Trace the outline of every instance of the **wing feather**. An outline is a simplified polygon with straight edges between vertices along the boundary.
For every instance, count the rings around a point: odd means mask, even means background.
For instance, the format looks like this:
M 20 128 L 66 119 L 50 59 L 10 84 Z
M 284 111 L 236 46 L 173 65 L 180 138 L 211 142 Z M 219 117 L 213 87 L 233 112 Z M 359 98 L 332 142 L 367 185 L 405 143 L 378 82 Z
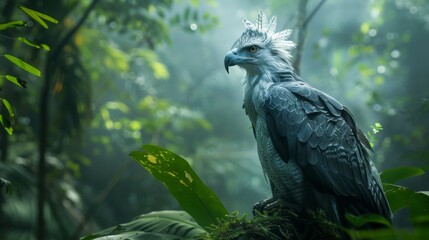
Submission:
M 271 85 L 266 96 L 264 108 L 266 112 L 267 126 L 272 142 L 282 158 L 286 162 L 294 160 L 301 166 L 305 175 L 320 192 L 328 192 L 339 197 L 350 198 L 355 201 L 365 203 L 363 206 L 369 206 L 371 212 L 383 214 L 389 219 L 390 215 L 390 210 L 376 172 L 371 166 L 371 161 L 367 152 L 366 142 L 361 144 L 359 132 L 356 128 L 353 118 L 347 109 L 342 106 L 337 100 L 301 81 L 283 81 Z

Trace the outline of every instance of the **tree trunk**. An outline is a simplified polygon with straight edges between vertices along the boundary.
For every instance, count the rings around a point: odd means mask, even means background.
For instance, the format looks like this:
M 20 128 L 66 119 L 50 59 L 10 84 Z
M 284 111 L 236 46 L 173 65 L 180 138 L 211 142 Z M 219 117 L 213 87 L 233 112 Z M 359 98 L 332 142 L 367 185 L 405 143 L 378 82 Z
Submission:
M 46 239 L 45 229 L 44 206 L 45 208 L 46 191 L 45 187 L 46 183 L 46 154 L 48 145 L 49 123 L 49 109 L 50 105 L 49 102 L 52 80 L 52 74 L 55 70 L 55 63 L 64 47 L 72 38 L 88 17 L 90 12 L 92 11 L 99 0 L 93 0 L 84 13 L 81 18 L 76 24 L 53 49 L 48 56 L 45 66 L 45 80 L 42 88 L 39 105 L 40 110 L 39 123 L 40 128 L 39 131 L 39 148 L 38 177 L 38 192 L 37 215 L 37 239 L 42 240 Z

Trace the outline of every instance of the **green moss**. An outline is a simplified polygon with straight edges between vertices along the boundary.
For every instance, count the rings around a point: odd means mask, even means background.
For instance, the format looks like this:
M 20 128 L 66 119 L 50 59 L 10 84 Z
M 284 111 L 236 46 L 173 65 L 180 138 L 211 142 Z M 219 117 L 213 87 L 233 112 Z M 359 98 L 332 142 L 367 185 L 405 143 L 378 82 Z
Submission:
M 330 240 L 341 239 L 339 228 L 327 221 L 323 212 L 313 212 L 300 216 L 290 211 L 283 211 L 280 213 L 268 214 L 256 214 L 255 217 L 248 219 L 246 215 L 241 216 L 236 212 L 226 220 L 220 222 L 216 225 L 212 226 L 207 233 L 200 234 L 195 238 L 198 240 L 220 240 L 263 239 L 272 240 L 285 239 L 302 240 L 307 239 Z

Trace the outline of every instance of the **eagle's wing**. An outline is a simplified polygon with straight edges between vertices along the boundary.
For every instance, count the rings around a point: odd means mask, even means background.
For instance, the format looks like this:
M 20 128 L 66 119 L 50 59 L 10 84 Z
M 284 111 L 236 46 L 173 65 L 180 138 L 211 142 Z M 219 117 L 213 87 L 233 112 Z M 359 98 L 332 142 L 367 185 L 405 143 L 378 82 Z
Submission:
M 390 219 L 391 215 L 390 208 L 383 192 L 378 174 L 371 161 L 365 145 L 367 144 L 366 138 L 358 131 L 351 115 L 337 100 L 301 81 L 286 81 L 276 83 L 268 88 L 264 103 L 267 127 L 272 141 L 277 151 L 285 162 L 293 160 L 300 165 L 305 176 L 318 191 L 333 194 L 341 201 L 348 206 L 346 210 L 354 214 L 358 214 L 370 212 L 380 214 Z M 360 138 L 365 139 L 365 142 L 361 142 Z

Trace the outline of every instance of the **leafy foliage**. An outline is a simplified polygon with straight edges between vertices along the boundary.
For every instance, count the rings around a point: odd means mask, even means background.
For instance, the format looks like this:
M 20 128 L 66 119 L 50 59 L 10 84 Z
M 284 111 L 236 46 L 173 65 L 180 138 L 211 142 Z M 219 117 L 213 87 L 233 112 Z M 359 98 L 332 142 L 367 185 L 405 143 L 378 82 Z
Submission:
M 413 167 L 398 167 L 383 171 L 380 175 L 383 182 L 383 186 L 387 197 L 390 202 L 392 211 L 395 212 L 402 208 L 408 208 L 412 209 L 415 207 L 411 205 L 411 199 L 415 194 L 419 194 L 412 190 L 403 186 L 395 185 L 396 182 L 412 177 L 423 175 L 425 172 L 421 168 Z
M 422 169 L 414 167 L 396 167 L 398 168 L 389 169 L 381 173 L 381 178 L 383 182 L 384 190 L 390 204 L 393 213 L 403 208 L 409 208 L 411 213 L 411 221 L 414 227 L 413 231 L 406 231 L 398 228 L 392 228 L 388 222 L 382 217 L 373 215 L 353 216 L 348 215 L 347 218 L 354 226 L 360 226 L 369 223 L 377 223 L 388 226 L 390 228 L 371 230 L 348 230 L 349 235 L 354 239 L 408 239 L 420 239 L 429 232 L 427 227 L 429 223 L 429 213 L 428 209 L 429 203 L 429 196 L 427 192 L 417 192 L 403 186 L 392 184 L 401 180 L 425 174 Z
M 9 61 L 15 65 L 29 73 L 38 77 L 41 77 L 41 71 L 37 68 L 23 60 L 10 54 L 3 54 L 2 56 Z M 58 21 L 51 17 L 47 15 L 31 9 L 27 8 L 23 6 L 18 7 L 26 14 L 30 17 L 35 20 L 44 27 L 49 28 L 44 19 L 53 23 L 58 23 Z M 0 24 L 0 31 L 12 28 L 22 27 L 28 24 L 24 21 L 11 21 L 9 22 Z M 0 78 L 4 78 L 18 86 L 25 88 L 27 83 L 20 78 L 12 75 L 6 74 L 5 75 L 1 74 Z M 49 46 L 45 44 L 39 44 L 31 41 L 23 37 L 17 37 L 15 39 L 29 46 L 36 48 L 41 48 L 45 50 L 50 50 Z M 13 131 L 13 121 L 6 121 L 4 115 L 3 117 L 3 112 L 0 112 L 0 121 L 3 127 L 10 136 Z M 13 120 L 14 113 L 13 112 L 9 102 L 5 98 L 0 98 L 3 102 L 2 106 L 5 106 L 11 120 Z
M 394 213 L 400 209 L 410 207 L 409 203 L 410 196 L 415 192 L 410 189 L 403 186 L 401 186 L 393 184 L 385 183 L 383 186 L 386 196 L 389 201 L 391 208 L 391 209 Z
M 177 155 L 160 147 L 149 145 L 142 146 L 143 151 L 134 151 L 129 155 L 142 165 L 155 177 L 166 185 L 171 193 L 179 202 L 183 209 L 195 218 L 197 222 L 208 231 L 200 233 L 196 238 L 201 240 L 210 239 L 314 239 L 341 239 L 340 228 L 325 220 L 323 213 L 310 213 L 304 218 L 288 211 L 272 215 L 262 215 L 258 214 L 250 220 L 246 220 L 246 216 L 240 217 L 236 212 L 229 218 L 225 218 L 226 210 L 220 201 L 209 188 L 202 184 L 199 178 L 186 161 Z M 394 212 L 401 208 L 406 207 L 410 208 L 412 221 L 415 227 L 415 231 L 409 232 L 392 228 L 391 223 L 379 215 L 369 214 L 360 216 L 346 215 L 347 220 L 357 229 L 344 229 L 352 239 L 368 239 L 391 238 L 408 236 L 416 237 L 428 231 L 425 227 L 429 222 L 429 192 L 415 192 L 409 189 L 389 183 L 384 183 L 386 194 Z M 382 179 L 393 182 L 399 181 L 406 178 L 420 175 L 424 173 L 422 169 L 406 167 L 388 170 L 382 173 Z M 120 225 L 115 228 L 110 228 L 91 236 L 95 237 L 117 235 L 111 237 L 129 237 L 135 240 L 144 235 L 130 228 Z M 158 218 L 149 226 L 155 226 L 154 230 L 150 230 L 151 234 L 161 228 L 161 233 L 168 222 Z M 375 224 L 385 225 L 386 228 L 371 230 L 356 230 L 367 224 Z M 148 229 L 146 223 L 135 223 L 142 229 Z M 133 221 L 124 226 L 134 225 Z M 396 174 L 399 170 L 403 174 Z M 166 211 L 164 216 L 170 215 Z M 95 238 L 82 238 L 86 240 Z
M 395 167 L 397 168 L 393 168 L 387 169 L 382 172 L 381 171 L 380 177 L 383 183 L 388 183 L 392 184 L 397 183 L 397 182 L 408 178 L 422 175 L 425 173 L 423 169 L 416 167 Z
M 183 209 L 189 213 L 200 225 L 206 228 L 213 224 L 220 219 L 225 218 L 228 212 L 214 192 L 204 184 L 190 166 L 188 162 L 179 156 L 169 151 L 159 147 L 151 145 L 146 145 L 142 147 L 143 151 L 134 151 L 129 155 L 137 161 L 156 178 L 164 183 Z
M 23 6 L 20 6 L 19 8 L 43 27 L 47 29 L 48 29 L 48 26 L 46 22 L 44 21 L 48 21 L 52 23 L 58 23 L 58 20 L 50 16 L 40 12 L 27 8 Z
M 375 144 L 374 144 L 377 140 L 376 136 L 375 135 L 380 132 L 383 128 L 381 124 L 379 122 L 375 122 L 374 125 L 371 125 L 372 132 L 368 131 L 367 133 L 369 140 L 371 148 L 372 146 L 373 148 Z
M 190 239 L 204 232 L 204 229 L 199 226 L 193 219 L 192 217 L 185 212 L 181 211 L 160 211 L 141 215 L 127 223 L 121 224 L 81 238 L 81 240 L 93 240 L 110 239 L 114 240 L 127 239 L 133 240 L 146 239 L 158 239 L 169 240 Z
M 12 192 L 0 198 L 0 202 L 2 205 L 2 213 L 0 217 L 0 230 L 3 239 L 32 239 L 36 225 L 34 221 L 37 215 L 36 205 L 37 193 L 36 189 L 37 175 L 31 170 L 36 164 L 34 153 L 26 158 L 21 158 L 19 163 L 0 163 L 0 175 L 11 182 Z M 52 174 L 48 176 L 47 186 L 49 193 L 45 204 L 49 207 L 46 215 L 48 228 L 52 237 L 59 239 L 70 235 L 78 219 L 76 213 L 82 211 L 82 203 L 77 191 L 69 180 L 71 176 L 62 160 L 51 156 L 48 161 L 48 168 Z M 58 205 L 59 201 L 65 205 Z M 24 149 L 28 146 L 20 146 Z M 24 226 L 20 228 L 14 226 Z

